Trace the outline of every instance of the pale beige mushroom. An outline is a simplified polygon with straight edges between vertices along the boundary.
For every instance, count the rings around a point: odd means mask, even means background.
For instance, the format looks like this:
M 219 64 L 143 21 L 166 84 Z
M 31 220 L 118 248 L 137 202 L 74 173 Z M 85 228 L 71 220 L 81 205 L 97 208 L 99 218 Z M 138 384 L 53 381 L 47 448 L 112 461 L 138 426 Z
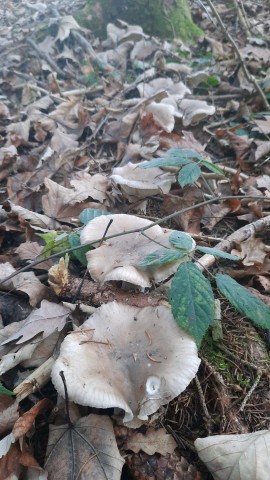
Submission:
M 186 256 L 173 262 L 154 267 L 141 268 L 137 265 L 144 260 L 145 256 L 158 250 L 164 248 L 171 248 L 169 237 L 172 231 L 164 229 L 156 225 L 147 230 L 145 233 L 137 232 L 115 237 L 104 242 L 94 250 L 87 252 L 86 255 L 88 262 L 88 269 L 93 279 L 101 283 L 114 280 L 127 282 L 143 287 L 147 287 L 151 286 L 151 281 L 160 282 L 166 279 L 171 275 L 175 273 L 180 263 L 187 260 Z M 112 214 L 98 217 L 87 224 L 81 233 L 81 243 L 84 245 L 98 240 L 102 238 L 110 220 L 114 220 L 109 228 L 107 235 L 113 235 L 122 233 L 126 231 L 138 229 L 139 230 L 152 224 L 151 221 L 130 215 L 122 214 Z
M 160 193 L 165 194 L 169 192 L 172 184 L 175 180 L 175 176 L 169 173 L 165 173 L 159 168 L 152 168 L 149 170 L 140 169 L 138 164 L 129 163 L 122 167 L 118 167 L 114 168 L 110 177 L 115 183 L 119 185 L 126 197 L 131 201 Z
M 187 99 L 183 99 L 179 105 L 179 111 L 183 116 L 183 126 L 195 125 L 197 124 L 209 116 L 214 115 L 215 111 L 216 111 L 215 106 L 207 104 L 207 102 L 199 100 Z
M 56 361 L 52 371 L 52 380 L 58 392 L 64 397 L 64 386 L 59 373 L 63 370 L 69 399 L 77 403 L 98 408 L 119 408 L 125 411 L 124 422 L 139 419 L 144 421 L 160 407 L 179 395 L 188 385 L 194 377 L 200 364 L 195 343 L 191 336 L 179 327 L 176 323 L 169 308 L 164 306 L 139 308 L 112 302 L 101 306 L 82 326 L 80 330 L 74 332 L 67 336 L 61 346 L 60 356 Z

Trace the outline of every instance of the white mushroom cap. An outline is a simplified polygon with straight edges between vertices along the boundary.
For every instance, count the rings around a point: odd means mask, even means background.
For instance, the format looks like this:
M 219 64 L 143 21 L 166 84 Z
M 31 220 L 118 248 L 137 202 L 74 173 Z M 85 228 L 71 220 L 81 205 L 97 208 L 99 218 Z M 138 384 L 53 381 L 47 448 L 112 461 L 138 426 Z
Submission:
M 110 239 L 94 250 L 89 251 L 86 255 L 88 262 L 88 269 L 93 279 L 102 283 L 113 280 L 119 280 L 128 282 L 143 287 L 150 287 L 151 281 L 160 282 L 166 279 L 175 272 L 181 262 L 186 261 L 187 257 L 159 266 L 153 267 L 141 268 L 137 265 L 144 260 L 146 255 L 154 252 L 162 247 L 153 241 L 159 242 L 165 248 L 171 248 L 169 241 L 171 231 L 163 229 L 160 226 L 156 225 L 146 231 L 147 238 L 141 232 L 128 234 Z M 110 220 L 113 220 L 108 232 L 109 236 L 131 230 L 144 228 L 152 223 L 151 221 L 130 215 L 120 214 L 112 214 L 98 217 L 89 222 L 82 231 L 80 239 L 83 245 L 101 239 Z
M 175 176 L 169 173 L 165 173 L 159 168 L 152 168 L 149 170 L 138 168 L 138 165 L 131 162 L 122 167 L 118 167 L 114 168 L 110 177 L 115 183 L 121 186 L 121 190 L 125 193 L 129 200 L 133 202 L 136 198 L 145 198 L 150 195 L 155 195 L 159 193 L 163 193 L 165 194 L 169 192 L 172 184 L 175 180 Z
M 52 372 L 52 380 L 59 393 L 64 397 L 64 387 L 59 373 L 63 371 L 65 377 L 69 399 L 80 404 L 100 408 L 106 408 L 113 407 L 123 409 L 125 413 L 124 421 L 129 422 L 135 417 L 144 421 L 162 405 L 166 404 L 181 393 L 195 376 L 200 363 L 197 353 L 196 345 L 192 337 L 179 327 L 176 323 L 169 308 L 164 306 L 139 308 L 113 302 L 102 305 L 83 325 L 80 331 L 76 331 L 67 336 L 61 346 L 60 356 L 55 363 Z
M 182 112 L 183 118 L 183 126 L 195 125 L 209 116 L 214 114 L 216 110 L 214 106 L 207 104 L 207 102 L 200 100 L 187 99 L 183 99 L 179 105 L 179 110 L 181 114 Z

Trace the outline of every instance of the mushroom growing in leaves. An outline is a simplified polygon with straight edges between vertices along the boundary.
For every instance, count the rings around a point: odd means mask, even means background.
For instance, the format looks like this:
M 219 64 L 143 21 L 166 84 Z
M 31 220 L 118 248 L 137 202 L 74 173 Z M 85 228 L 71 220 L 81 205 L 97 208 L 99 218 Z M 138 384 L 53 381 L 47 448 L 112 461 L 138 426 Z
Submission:
M 144 267 L 140 266 L 146 256 L 154 253 L 160 249 L 172 249 L 169 239 L 172 231 L 161 228 L 158 224 L 150 228 L 144 233 L 139 231 L 141 229 L 150 226 L 153 222 L 135 216 L 123 214 L 113 214 L 98 217 L 89 222 L 82 231 L 80 238 L 83 245 L 100 240 L 104 234 L 111 219 L 112 221 L 107 236 L 111 235 L 120 234 L 130 230 L 139 230 L 136 232 L 127 234 L 109 239 L 104 242 L 94 250 L 89 251 L 86 255 L 88 262 L 88 269 L 93 279 L 102 283 L 113 280 L 123 281 L 143 287 L 147 287 L 151 286 L 151 281 L 160 282 L 166 279 L 171 275 L 175 273 L 180 263 L 187 260 L 188 256 L 184 255 L 181 258 L 175 257 L 170 261 L 164 264 Z
M 175 180 L 175 175 L 169 173 L 165 173 L 159 168 L 153 168 L 149 171 L 140 169 L 137 164 L 129 163 L 122 167 L 118 167 L 114 168 L 110 177 L 115 183 L 119 185 L 124 194 L 128 199 L 129 201 L 133 201 L 139 198 L 145 198 L 150 195 L 154 195 L 159 193 L 163 193 L 165 194 L 169 192 L 172 184 Z
M 195 343 L 191 336 L 179 327 L 176 323 L 169 308 L 164 306 L 139 308 L 112 302 L 99 307 L 96 311 L 79 329 L 67 336 L 61 346 L 60 356 L 55 362 L 52 372 L 52 380 L 58 392 L 64 397 L 64 386 L 59 373 L 63 370 L 69 399 L 79 404 L 99 408 L 121 408 L 124 412 L 124 423 L 137 419 L 144 421 L 162 405 L 166 404 L 181 393 L 188 385 L 194 377 L 200 364 Z

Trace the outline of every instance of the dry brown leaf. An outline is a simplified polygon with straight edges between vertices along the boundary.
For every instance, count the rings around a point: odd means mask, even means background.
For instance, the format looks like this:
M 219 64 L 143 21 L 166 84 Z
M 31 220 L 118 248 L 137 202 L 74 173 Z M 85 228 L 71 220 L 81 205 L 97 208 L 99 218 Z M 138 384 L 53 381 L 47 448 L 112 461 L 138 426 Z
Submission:
M 36 404 L 28 411 L 23 414 L 15 423 L 13 427 L 12 432 L 16 440 L 24 436 L 31 428 L 37 416 L 53 408 L 53 404 L 48 398 L 44 398 Z
M 8 395 L 2 394 L 0 394 L 0 433 L 1 437 L 6 432 L 11 430 L 16 420 L 18 419 L 19 415 L 18 408 L 19 410 L 19 405 L 17 400 L 12 397 Z
M 11 445 L 11 447 L 6 455 L 2 456 L 2 458 L 0 458 L 0 480 L 9 480 L 13 479 L 16 480 L 18 479 L 21 472 L 22 472 L 22 468 L 20 464 L 21 453 L 19 449 L 19 447 L 16 443 L 16 445 Z
M 44 338 L 48 336 L 55 331 L 61 331 L 64 327 L 66 323 L 66 320 L 70 312 L 68 308 L 58 304 L 44 300 L 41 303 L 40 308 L 33 310 L 22 327 L 2 343 L 2 346 L 14 341 L 18 346 L 19 345 L 32 339 L 37 335 L 42 332 Z
M 64 131 L 64 127 L 61 126 L 56 129 L 54 133 L 50 143 L 52 150 L 53 150 L 59 155 L 60 155 L 70 150 L 74 150 L 78 147 L 78 143 L 76 139 L 78 135 L 71 133 L 67 133 Z
M 183 197 L 176 195 L 171 194 L 163 196 L 164 200 L 162 206 L 162 210 L 166 215 L 175 212 L 180 211 L 185 208 L 195 205 L 203 200 L 203 196 L 201 190 L 195 186 L 191 186 L 183 191 Z M 204 210 L 204 207 L 195 208 L 186 212 L 184 212 L 174 218 L 174 221 L 179 228 L 184 231 L 190 233 L 199 234 L 201 230 L 200 225 Z
M 27 294 L 29 298 L 29 302 L 31 306 L 35 306 L 42 300 L 47 297 L 47 299 L 50 295 L 49 289 L 36 277 L 34 272 L 22 272 L 15 275 L 12 279 L 7 282 L 3 282 L 4 279 L 10 275 L 15 273 L 16 269 L 8 262 L 0 265 L 0 279 L 3 283 L 3 287 L 7 290 L 14 288 Z
M 263 265 L 257 264 L 255 264 L 251 266 L 247 266 L 244 268 L 240 268 L 236 269 L 232 268 L 227 268 L 226 270 L 227 274 L 233 277 L 234 278 L 242 278 L 255 275 L 255 276 L 260 275 L 269 275 L 270 267 L 270 259 L 266 257 L 264 261 Z M 239 255 L 239 250 L 238 253 Z
M 20 206 L 15 205 L 11 205 L 12 212 L 17 214 L 21 222 L 22 221 L 28 221 L 31 225 L 32 226 L 39 227 L 43 229 L 48 229 L 53 230 L 62 228 L 61 227 L 61 226 L 58 222 L 46 215 L 40 214 L 32 211 Z
M 28 143 L 29 134 L 30 126 L 30 120 L 28 119 L 23 122 L 14 123 L 10 124 L 6 127 L 6 130 L 9 134 L 10 143 L 11 143 L 17 147 L 18 146 L 22 144 L 23 145 Z M 14 143 L 15 138 L 16 138 L 16 142 Z
M 120 455 L 115 440 L 112 423 L 109 417 L 96 415 L 89 415 L 86 417 L 82 417 L 71 429 L 68 425 L 52 426 L 51 425 L 47 451 L 47 459 L 45 463 L 45 469 L 48 473 L 50 478 L 57 480 L 80 478 L 88 479 L 107 480 L 120 480 L 124 460 Z
M 141 450 L 149 455 L 153 455 L 155 453 L 159 453 L 164 456 L 168 453 L 173 453 L 173 452 L 177 446 L 177 444 L 172 436 L 166 432 L 165 428 L 160 428 L 156 430 L 150 426 L 145 434 L 139 433 L 135 431 L 128 439 L 126 443 L 125 448 L 134 452 L 137 453 Z
M 238 245 L 238 250 L 240 248 L 240 252 L 237 250 L 232 250 L 232 254 L 238 255 L 242 260 L 243 265 L 250 266 L 254 265 L 263 266 L 266 256 L 268 252 L 264 243 L 260 238 L 253 236 L 242 242 Z
M 44 247 L 40 245 L 36 242 L 25 242 L 20 244 L 18 248 L 14 251 L 20 256 L 18 257 L 22 260 L 36 260 L 37 258 L 41 253 Z M 47 259 L 40 263 L 35 267 L 32 268 L 34 268 L 48 270 L 53 264 L 53 263 L 51 259 Z
M 107 176 L 101 174 L 97 174 L 91 175 L 85 172 L 77 172 L 74 176 L 70 183 L 74 189 L 76 194 L 76 198 L 77 196 L 83 200 L 84 200 L 90 197 L 98 202 L 103 203 L 107 198 L 107 192 L 109 185 L 109 181 Z M 81 201 L 80 199 L 76 201 Z

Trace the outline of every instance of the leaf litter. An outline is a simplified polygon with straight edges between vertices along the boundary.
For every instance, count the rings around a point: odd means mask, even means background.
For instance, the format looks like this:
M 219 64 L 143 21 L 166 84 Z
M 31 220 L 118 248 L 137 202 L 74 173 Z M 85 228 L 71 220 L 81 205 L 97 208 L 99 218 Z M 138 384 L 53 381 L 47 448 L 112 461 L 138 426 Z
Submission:
M 256 454 L 256 441 L 269 442 L 269 320 L 269 197 L 269 55 L 263 27 L 269 7 L 265 2 L 239 4 L 231 9 L 218 2 L 191 3 L 193 18 L 206 34 L 191 47 L 175 40 L 165 42 L 146 34 L 141 27 L 119 22 L 107 24 L 107 40 L 94 39 L 92 33 L 78 24 L 74 13 L 83 6 L 79 0 L 72 3 L 62 2 L 51 9 L 49 3 L 10 3 L 1 9 L 1 46 L 0 147 L 1 331 L 1 382 L 0 386 L 1 440 L 0 478 L 131 478 L 169 478 L 170 473 L 180 479 L 219 478 L 218 468 L 227 470 L 226 455 L 232 456 L 233 476 L 223 478 L 252 479 L 263 479 L 269 467 L 263 448 Z M 190 324 L 185 327 L 195 337 L 199 335 L 201 365 L 196 377 L 184 391 L 167 405 L 158 396 L 159 378 L 151 375 L 146 382 L 147 400 L 163 406 L 134 430 L 123 425 L 117 412 L 105 411 L 108 415 L 93 414 L 91 407 L 65 409 L 62 398 L 54 409 L 56 393 L 50 381 L 50 373 L 66 334 L 78 335 L 90 311 L 115 300 L 138 309 L 161 305 L 168 310 L 168 286 L 175 320 L 184 328 L 182 316 L 190 316 Z M 134 227 L 132 236 L 152 245 L 151 259 L 138 250 L 113 257 L 111 246 L 125 236 L 109 240 L 115 229 L 113 217 L 120 214 L 145 219 L 149 232 Z M 194 257 L 197 266 L 183 263 L 169 285 L 164 273 L 155 279 L 154 268 L 164 271 L 182 252 L 161 241 L 173 231 L 183 230 L 198 242 Z M 99 283 L 105 274 L 101 268 L 99 281 L 84 270 L 88 260 L 90 273 L 98 269 L 93 260 L 98 249 L 109 252 L 115 270 L 139 271 L 144 280 L 142 292 L 130 275 Z M 210 328 L 213 306 L 212 290 L 201 278 L 205 268 L 210 279 L 217 273 L 217 285 L 241 314 L 217 291 L 222 307 L 222 338 L 213 342 Z M 95 238 L 98 244 L 79 251 L 81 228 L 101 214 L 107 223 Z M 148 343 L 147 362 L 154 367 L 160 362 L 148 329 L 143 340 Z M 254 449 L 242 467 L 233 452 L 243 444 L 242 438 Z M 160 223 L 160 239 L 152 238 L 150 221 Z M 228 452 L 217 446 L 224 439 L 232 439 L 234 450 Z M 187 280 L 178 294 L 177 276 L 182 269 Z M 101 349 L 96 336 L 89 333 L 87 343 Z M 139 369 L 140 355 L 134 346 L 132 360 Z M 64 376 L 62 390 L 68 397 L 69 385 Z M 194 442 L 200 457 L 213 475 L 207 472 L 195 453 Z M 229 35 L 225 35 L 216 13 L 220 14 Z M 189 282 L 195 294 L 188 298 Z M 239 62 L 238 52 L 244 63 L 244 74 Z M 10 395 L 14 389 L 21 403 Z M 162 388 L 166 399 L 166 386 L 162 377 Z M 230 41 L 230 34 L 235 40 L 238 51 Z M 203 440 L 209 445 L 200 453 Z M 103 350 L 110 346 L 103 337 Z M 244 286 L 255 295 L 250 299 Z M 201 290 L 208 293 L 209 301 L 203 297 Z M 241 315 L 254 319 L 254 325 Z

